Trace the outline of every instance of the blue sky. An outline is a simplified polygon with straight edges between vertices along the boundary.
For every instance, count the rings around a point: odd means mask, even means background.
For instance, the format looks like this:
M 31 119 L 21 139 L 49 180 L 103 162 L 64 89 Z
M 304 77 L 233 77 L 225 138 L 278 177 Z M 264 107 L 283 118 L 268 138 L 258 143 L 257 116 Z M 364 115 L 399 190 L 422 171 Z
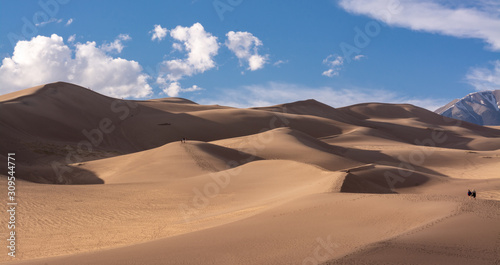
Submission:
M 398 0 L 273 1 L 228 0 L 168 1 L 100 1 L 52 0 L 30 1 L 0 1 L 0 95 L 44 83 L 66 81 L 89 87 L 109 96 L 142 99 L 176 96 L 190 99 L 203 104 L 218 104 L 242 107 L 270 105 L 312 98 L 336 107 L 365 102 L 412 103 L 432 110 L 452 100 L 478 90 L 500 89 L 500 4 L 496 1 Z

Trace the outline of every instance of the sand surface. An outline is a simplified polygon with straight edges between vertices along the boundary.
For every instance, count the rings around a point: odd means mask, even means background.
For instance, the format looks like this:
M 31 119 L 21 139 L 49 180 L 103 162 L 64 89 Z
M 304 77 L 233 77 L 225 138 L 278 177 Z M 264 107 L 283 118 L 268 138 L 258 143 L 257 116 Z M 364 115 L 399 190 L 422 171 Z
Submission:
M 17 245 L 16 257 L 0 256 L 1 264 L 350 264 L 500 264 L 500 130 L 496 127 L 483 127 L 447 118 L 411 105 L 368 103 L 336 109 L 313 100 L 308 100 L 262 108 L 242 109 L 220 106 L 204 106 L 178 97 L 143 101 L 127 101 L 106 97 L 84 88 L 66 83 L 54 83 L 0 96 L 0 158 L 7 162 L 7 152 L 16 152 Z M 0 163 L 2 188 L 7 186 L 6 163 Z M 3 214 L 1 236 L 7 238 L 6 220 L 9 216 Z M 478 195 L 475 200 L 466 196 L 467 189 L 475 189 Z

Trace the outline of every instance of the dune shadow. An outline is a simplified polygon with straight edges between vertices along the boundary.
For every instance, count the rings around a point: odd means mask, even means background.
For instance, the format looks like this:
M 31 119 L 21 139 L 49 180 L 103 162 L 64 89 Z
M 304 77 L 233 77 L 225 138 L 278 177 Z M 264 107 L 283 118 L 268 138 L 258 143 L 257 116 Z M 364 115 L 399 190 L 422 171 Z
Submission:
M 104 180 L 100 178 L 93 172 L 79 167 L 80 166 L 64 165 L 56 166 L 53 168 L 50 166 L 38 166 L 40 165 L 31 166 L 20 164 L 16 167 L 18 168 L 17 177 L 21 179 L 36 183 L 51 184 L 67 184 L 71 185 L 92 184 L 105 184 Z

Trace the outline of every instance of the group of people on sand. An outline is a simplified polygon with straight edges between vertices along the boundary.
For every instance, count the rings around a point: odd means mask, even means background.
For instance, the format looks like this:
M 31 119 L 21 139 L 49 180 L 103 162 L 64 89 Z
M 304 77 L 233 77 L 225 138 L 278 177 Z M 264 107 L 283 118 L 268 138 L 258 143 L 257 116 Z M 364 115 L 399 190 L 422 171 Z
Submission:
M 474 188 L 471 192 L 470 188 L 468 191 L 468 194 L 469 198 L 474 198 L 475 200 L 476 196 L 476 192 Z
M 181 140 L 181 143 L 186 143 L 187 138 L 183 137 Z

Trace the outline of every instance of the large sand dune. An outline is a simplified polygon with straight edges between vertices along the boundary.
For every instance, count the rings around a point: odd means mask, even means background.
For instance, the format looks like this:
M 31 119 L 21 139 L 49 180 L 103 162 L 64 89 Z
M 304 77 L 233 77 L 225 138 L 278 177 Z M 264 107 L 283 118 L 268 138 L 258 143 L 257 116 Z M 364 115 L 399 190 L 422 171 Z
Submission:
M 500 253 L 500 130 L 450 119 L 411 105 L 368 103 L 336 109 L 314 100 L 308 100 L 261 108 L 241 109 L 215 105 L 207 106 L 179 98 L 133 101 L 109 98 L 82 87 L 60 82 L 32 88 L 0 96 L 0 159 L 6 160 L 6 152 L 16 152 L 16 164 L 18 212 L 16 259 L 5 255 L 0 258 L 2 264 L 324 264 L 500 264 Z M 478 199 L 467 198 L 467 189 L 477 189 Z M 7 172 L 6 163 L 0 163 L 0 172 Z M 7 230 L 5 225 L 1 234 L 7 239 Z M 6 185 L 7 177 L 1 176 L 0 181 Z

